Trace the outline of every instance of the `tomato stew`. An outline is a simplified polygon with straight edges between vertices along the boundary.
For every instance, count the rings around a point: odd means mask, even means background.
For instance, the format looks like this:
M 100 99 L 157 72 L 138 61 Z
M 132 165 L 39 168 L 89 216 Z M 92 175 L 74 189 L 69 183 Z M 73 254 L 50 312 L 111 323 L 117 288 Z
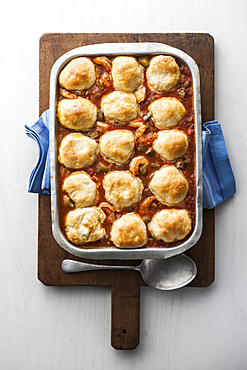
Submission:
M 108 124 L 108 130 L 123 129 L 131 130 L 135 134 L 138 128 L 138 123 L 147 125 L 148 126 L 144 133 L 140 137 L 135 140 L 135 152 L 134 156 L 145 156 L 149 162 L 149 166 L 143 172 L 138 174 L 144 185 L 144 190 L 142 195 L 142 199 L 139 203 L 124 210 L 106 213 L 106 218 L 102 226 L 106 229 L 106 236 L 101 240 L 92 243 L 87 243 L 79 248 L 98 248 L 106 246 L 110 248 L 115 247 L 110 239 L 110 230 L 113 221 L 122 215 L 129 212 L 135 212 L 139 213 L 143 220 L 148 223 L 156 212 L 166 208 L 187 209 L 192 221 L 192 231 L 182 242 L 188 239 L 193 232 L 195 225 L 195 142 L 194 119 L 193 94 L 192 76 L 188 67 L 180 60 L 176 58 L 176 61 L 179 66 L 181 74 L 181 80 L 174 90 L 164 93 L 158 93 L 150 90 L 145 79 L 144 85 L 146 89 L 146 96 L 145 100 L 139 103 L 140 112 L 139 117 L 135 120 L 137 126 L 131 122 L 128 124 L 122 124 L 114 122 L 108 122 L 104 121 L 104 116 L 101 110 L 101 100 L 102 96 L 115 90 L 112 83 L 111 76 L 104 66 L 95 64 L 97 76 L 96 82 L 90 89 L 79 92 L 77 91 L 68 91 L 58 86 L 59 95 L 58 100 L 64 97 L 71 98 L 76 98 L 80 96 L 88 99 L 97 106 L 98 112 L 97 120 Z M 162 97 L 172 97 L 180 100 L 186 109 L 186 114 L 183 119 L 175 128 L 183 131 L 188 135 L 189 146 L 187 151 L 183 156 L 176 160 L 170 161 L 165 161 L 159 157 L 157 153 L 152 149 L 152 144 L 156 137 L 159 129 L 155 127 L 151 118 L 148 113 L 148 107 L 151 102 Z M 186 197 L 182 203 L 176 206 L 169 207 L 161 203 L 157 199 L 149 198 L 153 196 L 148 186 L 151 179 L 157 169 L 165 164 L 172 164 L 181 170 L 188 182 L 189 186 L 189 190 Z M 91 167 L 84 169 L 98 185 L 99 197 L 96 206 L 103 202 L 106 202 L 102 185 L 102 180 L 106 172 L 110 170 L 129 170 L 129 163 L 122 165 L 107 162 L 99 152 L 96 162 Z M 65 168 L 61 163 L 57 164 L 59 219 L 59 223 L 62 232 L 66 238 L 65 227 L 65 219 L 67 214 L 74 206 L 72 200 L 68 201 L 68 195 L 61 188 L 66 177 L 77 170 Z M 167 243 L 161 240 L 155 240 L 148 230 L 148 243 L 147 247 L 160 248 L 158 247 L 167 248 L 173 247 L 181 243 L 181 241 L 171 243 Z M 67 129 L 58 122 L 58 146 L 67 134 L 73 132 L 73 130 Z M 98 143 L 102 133 L 96 127 L 87 132 L 83 132 L 83 134 L 95 139 Z M 140 62 L 141 57 L 135 56 Z

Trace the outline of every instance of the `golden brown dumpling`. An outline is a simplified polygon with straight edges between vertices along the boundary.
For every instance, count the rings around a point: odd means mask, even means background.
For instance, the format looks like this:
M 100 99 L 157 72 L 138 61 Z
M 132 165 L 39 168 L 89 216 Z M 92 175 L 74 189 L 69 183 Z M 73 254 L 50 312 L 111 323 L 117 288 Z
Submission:
M 101 108 L 107 121 L 119 122 L 124 124 L 136 119 L 139 113 L 139 107 L 137 103 L 135 95 L 131 93 L 126 93 L 122 91 L 114 91 L 102 97 L 101 104 Z
M 71 133 L 64 137 L 61 143 L 59 148 L 59 152 L 58 161 L 66 167 L 73 169 L 80 169 L 88 167 L 94 163 L 97 157 L 99 151 L 97 142 L 95 140 L 88 137 L 80 133 Z
M 101 153 L 107 161 L 112 162 L 119 164 L 123 164 L 127 162 L 132 156 L 134 152 L 135 142 L 134 134 L 128 130 L 114 130 L 105 133 L 101 136 L 99 144 L 99 148 Z
M 141 64 L 139 64 L 137 60 L 133 57 L 125 56 L 119 56 L 114 59 L 112 65 L 112 73 L 113 83 L 116 90 L 121 90 L 127 92 L 133 93 L 136 89 L 142 85 L 144 80 L 144 70 Z
M 77 171 L 69 175 L 64 181 L 62 189 L 67 192 L 67 193 L 74 203 L 75 203 L 76 207 L 80 207 L 80 208 L 92 206 L 97 202 L 98 194 L 97 186 L 95 182 L 91 179 L 90 175 L 83 171 Z
M 63 99 L 58 102 L 57 113 L 59 121 L 64 127 L 75 130 L 86 131 L 90 130 L 94 125 L 96 121 L 97 115 L 97 108 L 92 102 L 87 99 L 82 98 L 78 97 L 77 99 Z
M 115 206 L 116 209 L 119 210 L 123 209 L 139 202 L 141 199 L 143 189 L 143 185 L 141 180 L 133 175 L 130 171 L 112 171 L 107 173 L 104 178 L 102 183 L 105 191 L 105 197 L 108 202 Z
M 176 159 L 180 157 L 186 153 L 188 149 L 188 137 L 183 131 L 175 129 L 169 130 L 163 130 L 158 132 L 157 139 L 153 143 L 152 147 L 160 156 L 164 160 L 170 161 Z
M 85 208 L 77 208 L 69 212 L 66 217 L 65 224 L 65 229 L 67 237 L 70 241 L 77 245 L 81 245 L 85 243 L 92 242 L 102 239 L 105 235 L 105 229 L 101 227 L 105 217 L 104 212 L 96 207 L 87 207 Z
M 151 113 L 152 118 L 155 125 L 157 127 L 160 129 L 168 129 L 173 127 L 180 123 L 186 114 L 186 110 L 184 106 L 178 99 L 174 98 L 168 98 L 164 97 L 154 101 L 150 104 L 148 108 Z
M 164 204 L 169 206 L 176 205 L 182 202 L 185 198 L 187 194 L 189 188 L 188 183 L 182 172 L 178 170 L 175 166 L 171 165 L 165 165 L 156 171 L 149 185 L 149 187 L 152 192 L 160 202 Z
M 96 79 L 96 75 L 95 66 L 90 58 L 82 57 L 77 57 L 79 58 L 72 59 L 64 68 L 60 73 L 59 78 L 59 84 L 66 89 L 74 91 L 78 90 L 79 91 L 88 89 L 95 83 Z
M 156 213 L 148 225 L 148 228 L 153 237 L 158 240 L 162 240 L 168 243 L 175 242 L 175 241 L 184 239 L 190 232 L 192 228 L 191 221 L 190 217 L 187 210 L 183 209 L 165 209 Z
M 180 80 L 180 70 L 178 65 L 173 57 L 169 56 L 159 55 L 151 59 L 149 67 L 147 69 L 146 73 L 148 84 L 151 90 L 158 92 L 167 92 L 173 90 L 176 86 Z
M 144 222 L 138 214 L 134 213 L 128 213 L 115 220 L 113 223 L 111 231 L 111 239 L 115 246 L 119 248 L 138 248 L 142 247 L 146 244 L 148 239 L 146 226 Z

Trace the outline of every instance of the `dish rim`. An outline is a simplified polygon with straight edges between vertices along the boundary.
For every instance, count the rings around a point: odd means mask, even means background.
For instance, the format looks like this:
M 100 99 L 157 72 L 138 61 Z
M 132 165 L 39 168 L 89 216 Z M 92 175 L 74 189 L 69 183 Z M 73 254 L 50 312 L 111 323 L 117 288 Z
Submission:
M 50 97 L 49 101 L 50 119 L 50 162 L 51 184 L 51 209 L 52 231 L 54 237 L 57 243 L 66 251 L 80 258 L 99 259 L 103 260 L 110 259 L 129 260 L 134 259 L 159 259 L 168 258 L 184 252 L 196 244 L 200 237 L 202 232 L 203 222 L 203 198 L 202 175 L 202 134 L 201 109 L 200 78 L 199 69 L 193 58 L 181 50 L 162 43 L 156 43 L 144 42 L 142 43 L 105 43 L 82 46 L 71 50 L 62 55 L 54 64 L 51 70 L 50 79 Z M 85 248 L 76 246 L 68 241 L 63 234 L 60 228 L 59 223 L 57 189 L 57 157 L 56 130 L 57 81 L 59 73 L 70 60 L 80 56 L 85 56 L 92 57 L 100 55 L 106 56 L 129 55 L 155 55 L 158 54 L 164 54 L 179 58 L 187 65 L 192 74 L 193 88 L 194 118 L 196 155 L 195 167 L 196 175 L 196 191 L 195 206 L 196 210 L 195 227 L 190 237 L 185 241 L 175 247 L 161 248 L 148 247 L 136 249 L 121 249 L 114 247 Z

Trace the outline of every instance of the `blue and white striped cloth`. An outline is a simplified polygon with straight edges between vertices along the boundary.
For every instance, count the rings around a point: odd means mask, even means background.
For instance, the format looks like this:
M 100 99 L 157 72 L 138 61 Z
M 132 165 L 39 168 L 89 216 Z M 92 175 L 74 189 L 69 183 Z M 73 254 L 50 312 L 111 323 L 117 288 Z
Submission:
M 204 208 L 211 209 L 220 203 L 232 196 L 236 191 L 235 181 L 228 155 L 223 135 L 220 125 L 217 121 L 212 121 L 204 124 L 202 133 L 203 153 L 203 192 Z M 46 110 L 32 127 L 25 126 L 26 132 L 27 135 L 36 141 L 39 149 L 39 156 L 38 161 L 31 173 L 27 192 L 43 194 L 50 194 L 50 176 L 49 153 L 49 110 Z

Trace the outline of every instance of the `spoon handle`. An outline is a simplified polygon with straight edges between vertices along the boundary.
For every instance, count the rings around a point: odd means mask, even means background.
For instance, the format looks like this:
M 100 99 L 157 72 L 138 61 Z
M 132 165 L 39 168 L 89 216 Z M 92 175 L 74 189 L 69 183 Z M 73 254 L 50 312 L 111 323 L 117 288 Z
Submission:
M 123 269 L 138 270 L 137 266 L 117 266 L 92 264 L 88 263 L 65 259 L 62 263 L 62 270 L 67 273 L 79 272 L 86 271 L 94 270 L 109 269 Z

